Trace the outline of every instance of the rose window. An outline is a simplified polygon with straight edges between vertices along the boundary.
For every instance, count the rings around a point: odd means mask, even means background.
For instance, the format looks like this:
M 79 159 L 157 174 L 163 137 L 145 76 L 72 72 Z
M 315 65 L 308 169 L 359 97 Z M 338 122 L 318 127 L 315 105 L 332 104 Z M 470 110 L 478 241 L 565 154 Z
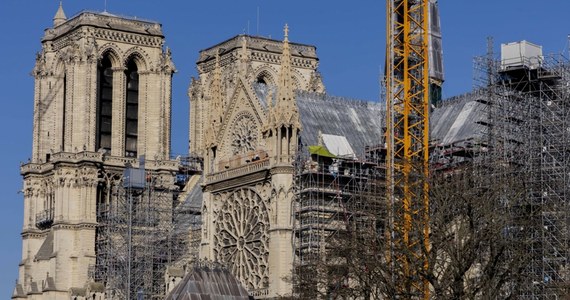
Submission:
M 234 192 L 224 201 L 217 220 L 215 240 L 217 257 L 220 262 L 224 263 L 236 278 L 246 286 L 249 291 L 268 287 L 268 249 L 268 216 L 264 205 L 259 195 L 252 190 L 244 188 Z
M 237 120 L 234 124 L 234 128 L 232 132 L 232 150 L 234 155 L 238 154 L 242 154 L 255 150 L 257 142 L 257 127 L 255 123 L 249 115 L 243 115 L 237 119 Z

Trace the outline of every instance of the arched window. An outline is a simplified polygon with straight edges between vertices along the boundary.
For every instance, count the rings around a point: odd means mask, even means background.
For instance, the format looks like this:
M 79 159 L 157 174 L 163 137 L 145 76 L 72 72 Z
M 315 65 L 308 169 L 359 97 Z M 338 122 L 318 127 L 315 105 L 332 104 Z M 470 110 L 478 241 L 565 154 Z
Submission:
M 272 85 L 276 84 L 275 83 L 273 79 L 274 78 L 269 70 L 261 70 L 261 71 L 257 73 L 256 77 L 255 82 L 259 84 Z
M 127 85 L 126 92 L 126 100 L 125 137 L 125 156 L 130 157 L 137 157 L 138 126 L 139 78 L 137 64 L 131 59 L 127 65 L 126 76 L 126 81 Z
M 113 73 L 111 61 L 107 55 L 102 60 L 100 65 L 98 68 L 98 100 L 97 123 L 97 130 L 96 149 L 102 149 L 111 150 L 112 117 L 112 105 L 113 83 Z

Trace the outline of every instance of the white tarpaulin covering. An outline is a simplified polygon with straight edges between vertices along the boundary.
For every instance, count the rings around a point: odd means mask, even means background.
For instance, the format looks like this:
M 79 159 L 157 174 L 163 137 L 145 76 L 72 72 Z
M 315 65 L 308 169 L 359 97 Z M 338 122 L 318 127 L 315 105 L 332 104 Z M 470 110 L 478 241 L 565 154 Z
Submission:
M 343 136 L 326 134 L 322 134 L 323 143 L 326 148 L 333 154 L 340 157 L 351 158 L 357 158 L 352 148 L 347 139 Z

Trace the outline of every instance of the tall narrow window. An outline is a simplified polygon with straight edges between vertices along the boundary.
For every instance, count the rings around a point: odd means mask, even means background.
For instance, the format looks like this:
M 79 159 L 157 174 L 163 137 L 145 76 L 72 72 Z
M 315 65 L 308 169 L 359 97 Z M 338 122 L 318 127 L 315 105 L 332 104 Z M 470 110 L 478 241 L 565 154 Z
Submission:
M 125 156 L 130 157 L 137 157 L 138 124 L 138 107 L 139 81 L 138 70 L 136 64 L 133 60 L 130 60 L 127 66 L 126 74 L 127 84 L 126 112 L 125 125 Z
M 60 149 L 61 151 L 65 151 L 65 145 L 66 127 L 67 117 L 68 117 L 66 112 L 67 98 L 67 78 L 66 74 L 64 74 L 63 81 L 63 88 L 62 109 L 62 114 L 63 116 L 62 121 L 61 142 Z
M 98 109 L 97 122 L 98 122 L 97 129 L 97 149 L 102 149 L 111 150 L 112 115 L 112 105 L 113 83 L 113 73 L 111 61 L 108 56 L 105 56 L 102 61 L 98 69 L 99 89 Z

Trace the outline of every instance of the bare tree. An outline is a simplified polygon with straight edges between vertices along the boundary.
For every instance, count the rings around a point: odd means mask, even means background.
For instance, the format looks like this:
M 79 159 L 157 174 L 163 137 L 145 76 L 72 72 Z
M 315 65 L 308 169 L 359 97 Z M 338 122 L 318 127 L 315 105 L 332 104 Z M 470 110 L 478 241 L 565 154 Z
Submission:
M 430 208 L 430 238 L 431 248 L 428 255 L 430 268 L 425 276 L 431 284 L 435 298 L 440 299 L 510 299 L 517 295 L 518 288 L 525 279 L 522 275 L 529 258 L 526 250 L 528 243 L 523 232 L 528 226 L 527 222 L 530 218 L 520 217 L 520 207 L 525 201 L 527 195 L 523 177 L 505 176 L 504 174 L 514 175 L 514 170 L 504 169 L 500 172 L 493 173 L 477 167 L 468 167 L 451 176 L 437 176 L 431 179 Z
M 525 233 L 528 227 L 527 220 L 521 212 L 524 208 L 525 186 L 521 177 L 505 176 L 499 174 L 513 174 L 506 171 L 490 174 L 484 170 L 472 166 L 464 168 L 452 175 L 437 175 L 430 179 L 430 243 L 428 248 L 422 247 L 423 254 L 427 259 L 427 268 L 422 262 L 410 266 L 421 279 L 429 281 L 431 298 L 436 299 L 511 299 L 516 297 L 519 286 L 526 283 L 523 271 L 529 259 L 526 248 L 528 244 Z M 395 274 L 402 271 L 398 261 L 390 259 L 399 255 L 417 255 L 417 253 L 394 253 L 400 250 L 390 243 L 384 194 L 370 194 L 354 198 L 360 201 L 368 201 L 367 205 L 355 205 L 368 211 L 349 212 L 350 218 L 346 218 L 342 227 L 329 236 L 323 249 L 307 264 L 297 267 L 293 279 L 298 297 L 302 299 L 408 299 L 421 298 L 418 294 L 404 294 Z

